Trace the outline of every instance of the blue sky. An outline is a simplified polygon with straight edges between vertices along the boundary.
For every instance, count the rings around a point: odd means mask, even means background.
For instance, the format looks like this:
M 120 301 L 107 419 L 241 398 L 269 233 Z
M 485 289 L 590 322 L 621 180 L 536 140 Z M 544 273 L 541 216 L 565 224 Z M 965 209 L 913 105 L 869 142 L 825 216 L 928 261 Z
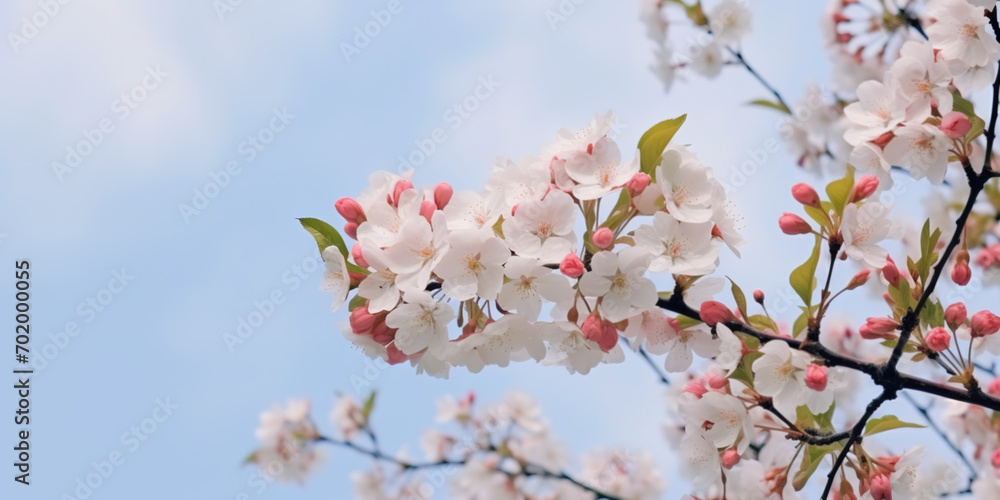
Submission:
M 338 223 L 333 201 L 360 192 L 374 169 L 393 169 L 439 126 L 448 136 L 415 171 L 416 184 L 450 181 L 459 189 L 478 189 L 495 157 L 534 154 L 560 127 L 582 128 L 594 113 L 614 108 L 624 125 L 620 142 L 631 145 L 654 122 L 689 113 L 680 135 L 723 178 L 774 133 L 776 114 L 743 104 L 766 94 L 744 71 L 730 66 L 718 80 L 679 83 L 668 96 L 648 69 L 653 55 L 638 18 L 638 2 L 583 1 L 561 22 L 551 27 L 545 12 L 559 8 L 558 1 L 457 2 L 433 6 L 407 0 L 370 42 L 347 60 L 342 47 L 389 2 L 245 1 L 220 16 L 210 1 L 138 2 L 104 0 L 63 4 L 27 42 L 0 46 L 0 172 L 0 250 L 3 265 L 32 260 L 32 355 L 54 354 L 32 379 L 32 486 L 14 485 L 8 465 L 0 484 L 2 498 L 62 498 L 115 451 L 123 457 L 91 499 L 170 499 L 193 492 L 196 498 L 235 499 L 242 491 L 254 498 L 346 498 L 349 472 L 368 463 L 339 449 L 307 486 L 271 485 L 259 492 L 246 484 L 253 471 L 239 462 L 252 449 L 259 411 L 292 397 L 311 397 L 323 429 L 334 392 L 352 392 L 350 376 L 364 373 L 366 359 L 342 340 L 335 325 L 347 315 L 329 313 L 329 297 L 317 290 L 321 271 L 308 272 L 317 248 L 294 218 L 317 217 Z M 381 372 L 374 382 L 381 394 L 374 422 L 385 445 L 416 447 L 416 436 L 433 418 L 435 396 L 475 390 L 484 401 L 516 388 L 538 396 L 558 433 L 575 452 L 612 444 L 649 450 L 672 484 L 666 498 L 679 498 L 684 491 L 658 427 L 664 416 L 661 387 L 640 360 L 630 357 L 625 364 L 600 368 L 587 377 L 567 375 L 562 369 L 529 365 L 471 375 L 457 371 L 446 381 L 415 376 L 407 366 Z M 773 156 L 732 196 L 743 211 L 750 243 L 741 262 L 728 255 L 721 270 L 751 288 L 786 290 L 786 275 L 760 264 L 803 259 L 810 242 L 785 240 L 772 245 L 782 205 L 772 200 L 794 183 L 810 179 L 783 153 Z M 743 48 L 751 62 L 792 100 L 828 70 L 820 50 L 818 2 L 755 2 L 755 31 Z M 233 353 L 222 338 L 274 293 L 284 299 Z M 37 2 L 18 0 L 0 5 L 0 29 L 16 34 L 43 8 Z M 443 114 L 473 93 L 480 79 L 493 79 L 499 86 L 457 128 Z M 74 169 L 53 169 L 88 134 L 95 144 Z M 167 399 L 178 407 L 150 433 L 140 426 Z M 6 416 L 0 425 L 4 450 L 13 445 L 14 428 Z M 204 187 L 228 168 L 236 174 L 219 191 Z M 80 331 L 62 347 L 55 345 L 71 321 Z M 13 394 L 4 389 L 2 414 L 12 411 Z M 122 439 L 136 425 L 146 440 Z M 12 275 L 5 271 L 0 287 L 13 289 Z

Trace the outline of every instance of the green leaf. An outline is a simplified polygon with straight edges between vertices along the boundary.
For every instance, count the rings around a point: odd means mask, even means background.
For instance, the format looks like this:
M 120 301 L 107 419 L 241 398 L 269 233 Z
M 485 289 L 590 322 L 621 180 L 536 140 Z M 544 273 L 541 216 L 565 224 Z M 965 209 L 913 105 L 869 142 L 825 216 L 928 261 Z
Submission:
M 256 450 L 252 452 L 243 460 L 242 464 L 246 464 L 253 463 L 257 461 L 257 457 L 258 453 Z
M 829 431 L 833 431 L 834 427 L 832 421 L 835 410 L 835 400 L 826 411 L 822 413 L 814 415 L 816 424 L 820 430 Z
M 365 401 L 362 410 L 362 414 L 364 417 L 365 421 L 367 421 L 374 407 L 376 395 L 377 391 L 373 390 Z
M 345 243 L 339 232 L 327 223 L 315 218 L 299 218 L 301 225 L 315 238 L 321 255 L 328 246 L 336 246 L 340 251 L 346 260 L 349 256 L 349 252 Z
M 770 108 L 776 110 L 785 114 L 792 115 L 791 111 L 786 107 L 784 103 L 779 102 L 775 102 L 764 99 L 759 99 L 752 101 L 748 104 Z
M 748 318 L 747 307 L 747 303 L 745 295 L 741 289 L 732 279 L 727 276 L 731 283 L 731 289 L 733 296 L 744 319 Z
M 702 323 L 702 321 L 683 315 L 679 315 L 675 318 L 677 319 L 679 328 L 682 329 L 688 328 Z
M 823 240 L 820 235 L 816 235 L 814 248 L 812 253 L 807 261 L 792 272 L 789 279 L 790 284 L 806 305 L 807 307 L 811 307 L 811 303 L 815 281 L 815 274 L 819 259 L 821 245 Z
M 800 307 L 803 311 L 796 319 L 793 324 L 792 333 L 793 337 L 797 338 L 799 333 L 806 329 L 808 325 L 809 313 L 810 309 L 804 307 Z
M 864 434 L 866 436 L 895 429 L 900 428 L 924 428 L 925 426 L 918 424 L 901 421 L 895 415 L 888 415 L 878 418 L 869 420 L 866 424 Z
M 660 122 L 649 129 L 641 136 L 638 143 L 638 147 L 640 154 L 640 170 L 654 178 L 655 167 L 659 164 L 664 150 L 667 146 L 675 134 L 686 120 L 686 114 L 673 119 Z
M 846 176 L 827 185 L 826 192 L 829 197 L 834 210 L 838 215 L 842 214 L 848 198 L 855 182 L 854 175 L 854 170 L 852 166 L 848 165 Z
M 749 316 L 748 321 L 751 326 L 758 330 L 764 331 L 769 330 L 777 334 L 780 331 L 776 323 L 770 317 L 760 314 Z
M 348 305 L 349 312 L 353 312 L 356 308 L 364 305 L 367 299 L 356 294 L 350 301 Z
M 815 426 L 815 421 L 812 413 L 809 409 L 807 405 L 801 405 L 796 408 L 796 418 L 795 423 L 798 428 L 811 428 Z
M 825 455 L 838 451 L 842 448 L 839 444 L 832 444 L 823 446 L 807 445 L 802 459 L 800 468 L 793 478 L 793 486 L 796 491 L 800 491 L 808 482 L 811 476 L 822 462 Z
M 827 212 L 824 210 L 816 207 L 810 206 L 804 206 L 805 211 L 808 216 L 818 223 L 822 227 L 826 228 L 831 226 L 832 224 Z
M 752 370 L 752 366 L 754 361 L 763 356 L 763 353 L 758 351 L 752 351 L 743 356 L 737 366 L 737 367 L 729 377 L 729 378 L 739 380 L 745 383 L 749 387 L 754 387 L 754 378 Z

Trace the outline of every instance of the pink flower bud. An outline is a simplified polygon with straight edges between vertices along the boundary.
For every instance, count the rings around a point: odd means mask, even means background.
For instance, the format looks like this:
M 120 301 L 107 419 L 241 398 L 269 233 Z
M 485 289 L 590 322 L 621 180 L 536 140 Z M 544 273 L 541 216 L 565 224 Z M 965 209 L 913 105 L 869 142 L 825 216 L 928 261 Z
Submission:
M 791 191 L 794 199 L 803 205 L 815 207 L 819 208 L 821 206 L 819 197 L 816 191 L 812 187 L 805 183 L 798 183 L 792 187 Z
M 930 330 L 925 337 L 926 344 L 929 349 L 935 352 L 941 352 L 946 350 L 950 347 L 951 336 L 948 331 L 941 327 L 935 327 Z
M 354 259 L 355 263 L 361 267 L 366 268 L 370 267 L 366 260 L 364 258 L 362 254 L 362 250 L 360 242 L 355 242 L 352 247 L 351 254 Z
M 879 335 L 893 332 L 901 325 L 891 318 L 883 317 L 869 317 L 866 321 L 866 325 L 873 334 Z
M 591 238 L 592 242 L 599 248 L 606 250 L 612 246 L 614 238 L 614 235 L 610 229 L 606 227 L 601 227 L 592 233 Z
M 360 204 L 355 200 L 351 198 L 342 198 L 335 202 L 335 207 L 338 213 L 347 221 L 359 224 L 365 220 L 365 214 Z
M 812 229 L 806 221 L 797 215 L 786 212 L 785 211 L 779 219 L 779 226 L 783 233 L 790 235 L 807 234 L 812 232 Z
M 991 457 L 991 464 L 992 464 L 994 468 L 1000 468 L 1000 449 L 996 449 L 992 454 Z
M 369 312 L 367 305 L 363 306 L 360 306 L 351 311 L 349 322 L 353 332 L 358 335 L 371 334 L 377 318 Z
M 376 324 L 372 331 L 372 339 L 381 345 L 385 346 L 389 344 L 394 340 L 397 330 L 390 328 L 384 321 Z
M 700 398 L 709 391 L 701 384 L 695 381 L 692 381 L 686 385 L 683 391 L 694 395 L 698 399 L 702 399 Z
M 892 489 L 889 477 L 883 474 L 879 474 L 871 478 L 871 480 L 869 492 L 873 500 L 892 500 Z
M 714 390 L 721 390 L 729 386 L 729 379 L 720 375 L 720 374 L 713 372 L 707 373 L 707 382 L 709 387 Z
M 809 364 L 806 370 L 805 377 L 805 385 L 809 388 L 815 391 L 822 391 L 826 389 L 828 380 L 828 367 L 815 364 Z
M 387 360 L 388 364 L 393 365 L 401 364 L 401 363 L 405 362 L 410 358 L 404 353 L 398 349 L 394 343 L 389 343 L 391 344 L 386 345 L 387 356 Z
M 882 149 L 884 149 L 889 142 L 895 137 L 893 130 L 885 133 L 870 142 Z
M 722 465 L 726 470 L 730 469 L 739 463 L 741 458 L 739 454 L 736 450 L 732 449 L 727 449 L 723 454 L 721 458 Z
M 736 317 L 728 306 L 718 301 L 707 301 L 701 304 L 699 314 L 701 320 L 710 326 L 714 326 L 721 322 L 727 322 L 736 321 Z
M 352 222 L 346 222 L 343 228 L 345 234 L 354 239 L 357 240 L 358 223 Z
M 446 207 L 453 195 L 453 188 L 449 183 L 441 182 L 436 185 L 433 192 L 434 202 L 438 209 L 442 210 Z
M 757 289 L 753 291 L 753 296 L 754 300 L 758 303 L 763 304 L 765 297 L 764 292 L 761 290 Z
M 853 195 L 850 201 L 853 202 L 864 200 L 871 196 L 877 189 L 880 183 L 879 179 L 873 175 L 864 175 L 857 180 L 853 189 Z
M 994 378 L 991 382 L 988 387 L 987 392 L 994 397 L 1000 398 L 1000 378 Z
M 391 199 L 391 204 L 397 207 L 400 200 L 401 194 L 405 191 L 414 188 L 411 182 L 405 179 L 401 179 L 396 182 L 394 187 Z
M 998 262 L 993 252 L 985 249 L 977 253 L 975 260 L 976 264 L 983 268 L 987 268 L 991 267 Z
M 954 330 L 965 323 L 967 319 L 967 310 L 963 302 L 957 302 L 947 307 L 944 314 L 947 325 Z
M 435 203 L 428 200 L 424 200 L 421 204 L 419 213 L 423 217 L 429 222 L 431 222 L 434 213 L 437 209 L 437 205 Z
M 870 274 L 870 270 L 866 269 L 858 272 L 850 281 L 846 289 L 852 290 L 857 288 L 866 284 L 869 278 Z
M 939 128 L 948 138 L 957 139 L 963 137 L 968 133 L 972 126 L 970 119 L 964 113 L 957 111 L 953 111 L 943 115 Z
M 597 343 L 603 352 L 608 352 L 617 344 L 618 335 L 617 329 L 609 322 L 601 318 L 596 314 L 592 314 L 587 316 L 580 328 L 585 338 Z
M 568 277 L 573 278 L 578 278 L 584 273 L 584 267 L 583 263 L 575 253 L 568 253 L 560 263 L 559 268 L 562 273 Z
M 968 284 L 971 278 L 971 270 L 969 266 L 966 262 L 958 262 L 953 268 L 951 274 L 951 278 L 954 283 L 960 286 L 964 286 Z
M 898 269 L 894 263 L 891 258 L 887 258 L 887 263 L 882 269 L 882 275 L 887 281 L 890 285 L 894 287 L 899 287 L 900 273 Z
M 983 337 L 991 335 L 1000 330 L 1000 318 L 991 312 L 984 310 L 973 315 L 971 319 L 971 333 L 973 337 Z
M 631 197 L 635 197 L 641 194 L 649 185 L 651 181 L 650 177 L 647 173 L 639 172 L 634 175 L 626 184 L 626 189 Z

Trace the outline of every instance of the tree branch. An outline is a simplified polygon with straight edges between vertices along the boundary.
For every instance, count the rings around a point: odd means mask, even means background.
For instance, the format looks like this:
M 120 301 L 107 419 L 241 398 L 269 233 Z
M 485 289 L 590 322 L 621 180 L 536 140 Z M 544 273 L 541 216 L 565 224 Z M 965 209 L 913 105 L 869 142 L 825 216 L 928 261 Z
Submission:
M 321 436 L 317 441 L 350 449 L 356 452 L 370 457 L 374 459 L 394 464 L 408 471 L 432 468 L 453 465 L 465 465 L 467 461 L 444 460 L 433 462 L 425 462 L 421 463 L 407 462 L 385 454 L 376 449 L 368 449 L 360 446 L 350 441 L 342 440 Z M 519 475 L 541 477 L 567 481 L 586 491 L 596 495 L 597 500 L 623 500 L 618 497 L 612 496 L 583 483 L 564 472 L 552 472 L 533 464 L 521 463 L 523 472 Z

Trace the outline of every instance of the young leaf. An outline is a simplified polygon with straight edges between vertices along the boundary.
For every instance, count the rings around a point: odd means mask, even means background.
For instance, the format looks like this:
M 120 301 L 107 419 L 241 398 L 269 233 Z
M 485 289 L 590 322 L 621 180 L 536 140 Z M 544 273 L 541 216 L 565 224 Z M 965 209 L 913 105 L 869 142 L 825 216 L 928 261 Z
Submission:
M 640 154 L 640 165 L 641 171 L 653 177 L 655 168 L 659 163 L 664 150 L 686 119 L 686 114 L 673 119 L 660 122 L 649 129 L 642 135 L 638 143 L 638 147 Z
M 848 165 L 847 173 L 845 177 L 832 182 L 826 186 L 826 192 L 829 197 L 834 210 L 838 215 L 842 214 L 848 198 L 855 182 L 854 175 L 854 168 Z
M 336 246 L 340 251 L 346 260 L 349 256 L 349 252 L 344 241 L 339 232 L 327 223 L 315 218 L 298 218 L 301 224 L 315 239 L 319 248 L 320 254 L 329 246 Z
M 365 401 L 362 409 L 362 413 L 366 422 L 369 417 L 373 409 L 375 401 L 377 391 L 373 390 Z
M 731 278 L 727 277 L 730 281 L 732 285 L 731 289 L 733 296 L 744 319 L 748 318 L 747 307 L 747 303 L 745 295 L 741 289 Z
M 816 235 L 814 248 L 812 253 L 807 261 L 792 272 L 789 279 L 790 284 L 806 305 L 807 307 L 811 307 L 811 303 L 815 281 L 815 275 L 820 253 L 821 244 L 823 240 L 819 235 Z
M 913 423 L 906 422 L 899 420 L 895 415 L 887 415 L 882 417 L 870 420 L 866 423 L 864 435 L 866 436 L 895 429 L 900 428 L 924 428 L 925 426 Z
M 752 101 L 748 104 L 774 109 L 785 114 L 792 115 L 791 111 L 781 102 L 774 102 L 764 99 L 759 99 Z

